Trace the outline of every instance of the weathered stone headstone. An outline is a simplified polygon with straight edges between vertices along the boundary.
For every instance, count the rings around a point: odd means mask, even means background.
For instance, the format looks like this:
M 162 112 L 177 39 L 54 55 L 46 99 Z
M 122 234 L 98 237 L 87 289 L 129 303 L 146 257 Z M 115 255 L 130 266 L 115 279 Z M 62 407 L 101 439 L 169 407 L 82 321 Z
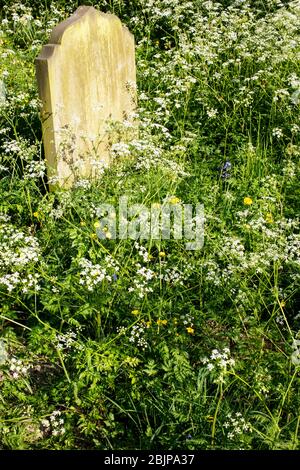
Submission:
M 36 61 L 37 78 L 40 98 L 42 102 L 42 113 L 43 139 L 49 176 L 61 186 L 70 187 L 77 176 L 84 178 L 93 174 L 93 162 L 107 164 L 109 159 L 107 121 L 118 122 L 130 120 L 135 108 L 135 85 L 136 81 L 134 37 L 115 15 L 102 13 L 91 7 L 81 6 L 67 19 L 54 28 L 48 44 L 44 46 Z

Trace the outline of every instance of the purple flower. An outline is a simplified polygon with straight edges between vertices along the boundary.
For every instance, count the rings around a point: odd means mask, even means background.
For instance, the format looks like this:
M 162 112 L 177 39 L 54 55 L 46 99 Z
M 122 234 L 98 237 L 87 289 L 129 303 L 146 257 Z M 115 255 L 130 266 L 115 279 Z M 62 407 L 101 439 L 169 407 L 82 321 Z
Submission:
M 229 161 L 226 161 L 223 167 L 223 171 L 231 168 L 232 165 L 231 164 Z
M 230 170 L 232 166 L 231 162 L 230 161 L 226 161 L 224 165 L 222 166 L 221 171 L 221 177 L 224 179 L 226 179 L 230 177 Z

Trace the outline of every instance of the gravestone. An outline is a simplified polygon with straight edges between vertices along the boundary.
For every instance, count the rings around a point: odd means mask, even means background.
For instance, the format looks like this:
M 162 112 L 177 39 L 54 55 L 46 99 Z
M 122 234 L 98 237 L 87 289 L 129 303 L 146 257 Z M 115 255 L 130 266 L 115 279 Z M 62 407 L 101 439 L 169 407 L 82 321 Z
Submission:
M 36 60 L 36 68 L 39 93 L 42 104 L 41 114 L 45 155 L 52 188 L 57 185 L 69 188 L 78 177 L 82 179 L 93 175 L 96 167 L 110 163 L 108 147 L 109 141 L 108 122 L 126 122 L 129 127 L 136 107 L 136 96 L 135 87 L 136 81 L 134 37 L 115 15 L 103 13 L 92 7 L 81 6 L 67 19 L 54 28 L 48 44 L 44 46 Z

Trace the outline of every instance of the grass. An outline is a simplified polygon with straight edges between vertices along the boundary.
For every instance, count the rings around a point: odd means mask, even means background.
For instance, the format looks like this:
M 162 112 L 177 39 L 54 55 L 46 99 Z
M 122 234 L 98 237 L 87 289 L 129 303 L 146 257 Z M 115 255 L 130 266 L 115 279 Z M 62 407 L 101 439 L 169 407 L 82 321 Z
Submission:
M 299 252 L 299 154 L 299 23 L 300 9 L 299 1 L 219 1 L 132 1 L 89 1 L 99 9 L 116 13 L 135 35 L 138 82 L 139 139 L 121 143 L 111 148 L 113 163 L 98 179 L 78 180 L 73 189 L 49 192 L 42 146 L 34 59 L 55 25 L 76 9 L 78 2 L 52 1 L 15 3 L 8 1 L 1 11 L 0 48 L 0 213 L 0 445 L 2 449 L 204 449 L 299 449 L 299 367 L 300 363 Z M 200 250 L 186 251 L 185 240 L 143 240 L 99 239 L 96 232 L 103 202 L 118 206 L 120 197 L 126 195 L 130 204 L 153 204 L 171 200 L 175 205 L 202 203 L 205 211 L 204 247 Z

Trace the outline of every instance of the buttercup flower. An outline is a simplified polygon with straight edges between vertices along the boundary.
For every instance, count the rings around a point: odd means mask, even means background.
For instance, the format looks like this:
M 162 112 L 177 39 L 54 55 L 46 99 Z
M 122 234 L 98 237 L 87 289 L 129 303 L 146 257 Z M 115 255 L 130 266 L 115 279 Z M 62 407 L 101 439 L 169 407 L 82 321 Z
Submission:
M 167 324 L 167 320 L 164 320 L 158 319 L 156 323 L 160 326 L 161 325 L 166 325 Z
M 187 327 L 186 329 L 189 334 L 194 334 L 194 328 L 190 327 Z
M 171 204 L 177 204 L 181 202 L 181 200 L 177 197 L 175 196 L 171 196 L 168 201 Z
M 246 205 L 250 205 L 254 202 L 253 201 L 250 197 L 245 197 L 244 200 L 244 204 Z

